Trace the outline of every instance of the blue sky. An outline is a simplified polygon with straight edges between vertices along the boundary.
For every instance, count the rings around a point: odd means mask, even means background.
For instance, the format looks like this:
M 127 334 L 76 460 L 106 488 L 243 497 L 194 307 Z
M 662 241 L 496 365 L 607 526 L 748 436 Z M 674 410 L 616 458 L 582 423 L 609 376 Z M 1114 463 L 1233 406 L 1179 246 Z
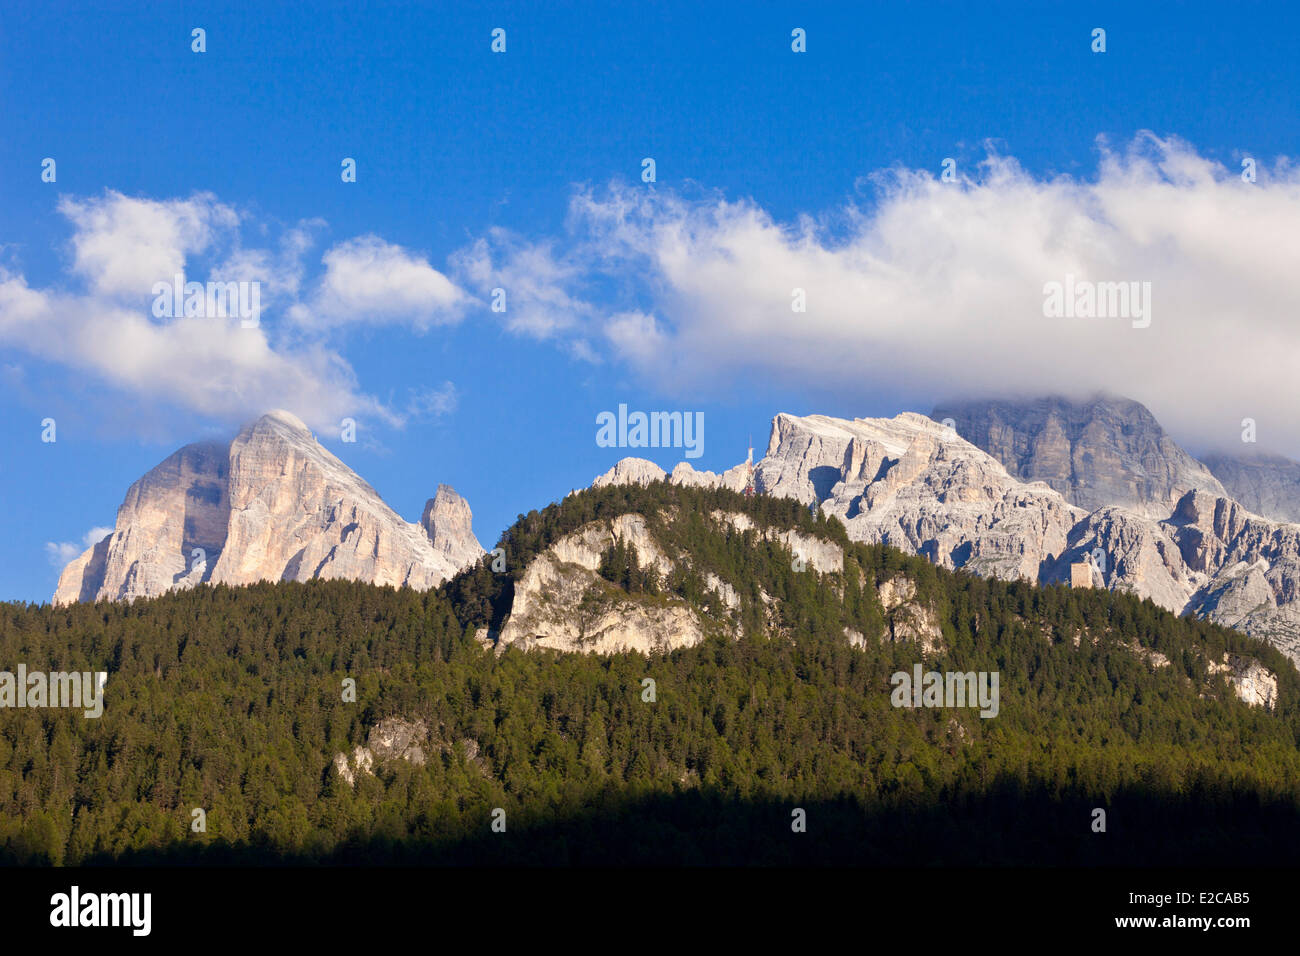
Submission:
M 976 391 L 1109 388 L 1144 401 L 1194 450 L 1230 442 L 1247 414 L 1280 451 L 1300 452 L 1287 401 L 1296 280 L 1279 263 L 1295 259 L 1297 105 L 1296 10 L 1285 5 L 1159 4 L 693 4 L 71 4 L 52 2 L 0 13 L 0 291 L 0 467 L 0 492 L 10 504 L 0 555 L 0 599 L 48 600 L 58 575 L 47 544 L 79 543 L 91 528 L 109 526 L 129 484 L 184 442 L 225 434 L 272 401 L 296 412 L 409 521 L 443 481 L 467 496 L 487 547 L 516 516 L 584 485 L 627 453 L 674 465 L 681 452 L 599 448 L 594 416 L 618 406 L 705 412 L 704 468 L 720 470 L 741 461 L 750 434 L 761 455 L 772 414 L 891 415 Z M 265 276 L 268 301 L 255 335 L 236 328 L 160 335 L 146 289 L 130 285 L 149 255 L 169 259 L 132 228 L 133 215 L 197 229 L 176 240 L 189 278 Z M 1071 268 L 1113 279 L 1154 279 L 1160 311 L 1150 330 L 1044 327 L 1042 315 L 1008 317 Z M 340 303 L 333 286 L 379 261 L 373 296 Z M 354 408 L 362 440 L 344 445 L 330 423 Z M 1224 362 L 1219 395 L 1205 396 L 1205 362 Z M 808 313 L 793 313 L 784 291 L 795 286 L 807 289 Z M 129 309 L 155 325 L 116 334 Z M 1259 162 L 1258 182 L 1240 183 L 1243 157 Z M 488 308 L 493 287 L 508 290 L 504 315 Z M 939 182 L 943 159 L 954 158 L 959 182 Z M 340 181 L 342 158 L 357 160 L 357 182 Z M 42 158 L 57 160 L 57 182 L 41 182 Z M 40 442 L 45 417 L 57 420 L 58 442 Z M 192 28 L 206 29 L 206 53 L 191 52 Z M 656 183 L 642 183 L 642 158 L 655 158 Z M 807 52 L 791 51 L 793 28 L 806 30 Z M 489 50 L 496 27 L 506 29 L 506 53 Z M 1106 52 L 1091 51 L 1093 28 L 1106 29 Z

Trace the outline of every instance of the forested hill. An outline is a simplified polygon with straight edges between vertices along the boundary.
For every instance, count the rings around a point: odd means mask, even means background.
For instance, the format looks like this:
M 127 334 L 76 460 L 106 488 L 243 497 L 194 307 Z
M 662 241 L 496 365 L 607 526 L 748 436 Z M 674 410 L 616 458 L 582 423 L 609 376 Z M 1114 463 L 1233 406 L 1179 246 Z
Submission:
M 89 720 L 77 710 L 0 709 L 0 860 L 23 863 L 322 860 L 517 863 L 1280 863 L 1300 851 L 1300 680 L 1279 652 L 1236 632 L 1168 614 L 1148 602 L 1102 591 L 1044 588 L 948 572 L 889 548 L 850 544 L 840 527 L 786 500 L 657 485 L 589 490 L 521 518 L 501 539 L 507 570 L 484 563 L 429 593 L 337 581 L 198 588 L 128 605 L 0 606 L 0 670 L 108 671 L 103 717 Z M 702 626 L 699 642 L 663 653 L 571 653 L 485 645 L 484 636 L 508 627 L 516 590 L 565 537 L 635 514 L 672 569 L 666 576 L 620 540 L 603 552 L 590 591 L 607 609 L 640 606 L 691 615 Z M 894 707 L 892 674 L 924 670 L 998 673 L 1000 701 L 996 718 L 969 707 Z M 1239 700 L 1241 668 L 1276 676 L 1276 695 L 1266 707 Z M 843 555 L 840 570 L 821 571 L 786 544 L 788 532 Z

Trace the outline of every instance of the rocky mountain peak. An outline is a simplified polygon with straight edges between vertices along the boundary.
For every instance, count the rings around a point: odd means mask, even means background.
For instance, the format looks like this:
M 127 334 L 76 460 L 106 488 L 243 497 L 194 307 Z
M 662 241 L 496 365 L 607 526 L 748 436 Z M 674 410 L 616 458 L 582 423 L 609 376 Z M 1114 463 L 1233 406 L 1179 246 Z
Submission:
M 310 431 L 304 422 L 291 412 L 281 409 L 275 409 L 268 412 L 253 422 L 247 427 L 255 427 L 259 425 L 279 425 L 299 433 L 310 435 Z
M 1300 463 L 1280 456 L 1263 453 L 1243 455 L 1217 453 L 1203 457 L 1204 463 L 1227 490 L 1228 494 L 1251 511 L 1279 521 L 1291 523 L 1300 522 Z
M 185 446 L 133 484 L 118 512 L 114 533 L 69 563 L 62 573 L 54 598 L 55 603 L 89 600 L 131 600 L 201 583 L 245 584 L 260 581 L 342 578 L 423 589 L 434 586 L 483 553 L 469 526 L 469 507 L 449 487 L 425 527 L 409 523 L 400 518 L 362 478 L 316 441 L 301 419 L 286 411 L 272 411 L 245 425 L 230 443 L 206 442 Z M 438 547 L 434 546 L 431 526 L 437 529 Z
M 435 551 L 446 555 L 458 566 L 462 567 L 474 562 L 485 553 L 472 531 L 472 512 L 468 501 L 447 484 L 439 484 L 435 496 L 427 501 L 420 521 Z
M 620 460 L 609 470 L 593 481 L 593 487 L 603 487 L 609 485 L 634 484 L 646 484 L 665 479 L 667 472 L 652 461 L 637 457 L 628 457 Z
M 1186 491 L 1197 488 L 1221 497 L 1228 493 L 1208 468 L 1189 455 L 1164 431 L 1150 411 L 1138 402 L 1104 394 L 1076 401 L 1058 395 L 1026 400 L 982 400 L 941 405 L 932 412 L 935 420 L 954 419 L 958 435 L 997 458 L 1011 475 L 1025 482 L 1042 481 L 1063 495 L 1069 502 L 1090 511 L 1107 506 L 1120 506 L 1150 518 L 1166 518 Z

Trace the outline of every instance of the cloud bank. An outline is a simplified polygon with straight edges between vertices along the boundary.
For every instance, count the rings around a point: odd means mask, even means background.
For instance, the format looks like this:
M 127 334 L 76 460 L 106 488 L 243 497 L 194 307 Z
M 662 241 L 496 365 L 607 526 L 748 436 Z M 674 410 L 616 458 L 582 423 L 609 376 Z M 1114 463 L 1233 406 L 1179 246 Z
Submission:
M 394 424 L 449 414 L 457 393 L 451 382 L 394 406 L 367 393 L 343 354 L 353 329 L 376 326 L 422 334 L 475 313 L 495 317 L 508 334 L 552 343 L 582 361 L 620 363 L 660 391 L 705 403 L 749 382 L 815 390 L 848 405 L 924 409 L 951 398 L 1107 391 L 1139 399 L 1191 446 L 1238 448 L 1242 418 L 1257 419 L 1261 446 L 1300 455 L 1300 420 L 1291 416 L 1293 371 L 1300 366 L 1300 170 L 1286 159 L 1254 162 L 1255 181 L 1178 140 L 1143 133 L 1117 151 L 1102 142 L 1092 178 L 1035 175 L 996 152 L 949 183 L 932 172 L 893 168 L 863 178 L 871 196 L 783 223 L 752 199 L 638 184 L 576 189 L 562 233 L 535 237 L 495 227 L 451 254 L 444 272 L 420 254 L 369 233 L 320 248 L 325 223 L 307 219 L 252 247 L 242 244 L 251 217 L 208 194 L 158 201 L 113 193 L 59 203 L 72 228 L 70 277 L 82 288 L 32 288 L 18 271 L 0 269 L 0 343 L 89 375 L 134 396 L 233 421 L 272 406 L 290 408 L 318 427 L 352 415 Z M 259 280 L 271 320 L 248 330 L 236 320 L 152 317 L 149 290 L 179 270 L 194 280 Z M 1149 321 L 1044 313 L 1047 289 L 1060 285 L 1150 284 Z
M 1294 370 L 1300 367 L 1300 171 L 1286 160 L 1257 164 L 1254 182 L 1179 141 L 1145 133 L 1117 152 L 1102 144 L 1095 178 L 1034 177 L 1010 157 L 991 154 L 974 170 L 950 183 L 931 173 L 896 168 L 867 177 L 876 200 L 783 224 L 751 200 L 616 185 L 574 196 L 565 243 L 545 239 L 545 262 L 561 262 L 530 275 L 531 286 L 551 284 L 556 301 L 595 287 L 617 290 L 615 301 L 571 309 L 571 324 L 527 323 L 517 331 L 593 340 L 659 387 L 676 393 L 712 395 L 740 380 L 813 384 L 849 398 L 888 395 L 920 411 L 947 397 L 1108 391 L 1144 400 L 1175 433 L 1210 446 L 1238 441 L 1242 417 L 1255 417 L 1274 444 L 1300 452 L 1300 421 L 1291 421 Z M 1050 318 L 1044 315 L 1045 286 L 1068 279 L 1077 283 L 1150 282 L 1152 322 L 1144 329 L 1123 318 Z M 530 261 L 515 240 L 511 262 Z
M 243 246 L 243 231 L 267 234 L 270 228 L 209 194 L 161 201 L 109 192 L 94 198 L 63 198 L 57 209 L 72 224 L 70 284 L 82 288 L 32 288 L 20 272 L 0 266 L 0 343 L 117 389 L 141 406 L 192 412 L 212 421 L 238 422 L 271 408 L 289 408 L 317 427 L 336 425 L 345 415 L 400 426 L 412 413 L 386 404 L 364 392 L 340 349 L 338 330 L 363 325 L 404 325 L 414 330 L 458 321 L 471 297 L 416 253 L 368 235 L 337 243 L 323 252 L 320 274 L 309 280 L 306 262 L 325 224 L 309 220 L 283 230 L 271 246 Z M 177 273 L 194 283 L 258 283 L 271 319 L 247 328 L 237 315 L 160 315 L 152 308 L 156 284 L 171 284 Z

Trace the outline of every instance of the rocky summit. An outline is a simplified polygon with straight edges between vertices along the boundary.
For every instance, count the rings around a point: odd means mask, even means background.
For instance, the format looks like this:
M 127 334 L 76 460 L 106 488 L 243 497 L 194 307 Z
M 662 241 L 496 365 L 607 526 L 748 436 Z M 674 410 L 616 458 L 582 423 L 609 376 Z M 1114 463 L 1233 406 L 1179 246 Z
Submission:
M 742 491 L 746 484 L 746 469 L 743 463 L 728 469 L 720 475 L 710 471 L 696 471 L 689 462 L 679 462 L 670 474 L 650 460 L 632 457 L 619 460 L 613 467 L 593 481 L 592 487 L 625 484 L 647 484 L 654 481 L 666 480 L 675 485 L 690 487 L 724 487 L 737 491 Z
M 1025 482 L 1043 481 L 1070 502 L 1089 511 L 1108 506 L 1122 507 L 1151 518 L 1166 518 L 1187 491 L 1198 490 L 1225 497 L 1225 488 L 1206 466 L 1192 457 L 1169 436 L 1146 407 L 1128 399 L 1100 396 L 1079 403 L 1059 396 L 1025 401 L 977 401 L 940 405 L 931 415 L 937 421 L 952 419 L 959 435 L 999 460 L 1011 475 Z
M 472 531 L 469 505 L 449 487 L 440 485 L 418 525 L 403 521 L 364 480 L 317 442 L 303 423 L 289 412 L 273 411 L 246 425 L 230 443 L 204 442 L 183 447 L 136 482 L 118 510 L 114 531 L 65 567 L 54 596 L 55 604 L 150 597 L 203 582 L 241 584 L 269 581 L 341 578 L 421 589 L 433 587 L 484 553 Z
M 1016 481 L 996 460 L 940 424 L 916 413 L 904 413 L 892 419 L 835 420 L 822 416 L 797 417 L 779 414 L 774 421 L 767 454 L 757 467 L 756 485 L 760 492 L 795 497 L 841 519 L 853 540 L 885 544 L 929 557 L 933 562 L 949 568 L 964 568 L 1008 579 L 1037 580 L 1042 567 L 1065 548 L 1069 529 L 1082 515 L 1047 486 Z
M 1295 523 L 1300 521 L 1300 463 L 1279 456 L 1266 454 L 1250 455 L 1211 454 L 1205 457 L 1204 462 L 1217 479 L 1222 483 L 1229 496 L 1251 511 L 1274 520 Z

